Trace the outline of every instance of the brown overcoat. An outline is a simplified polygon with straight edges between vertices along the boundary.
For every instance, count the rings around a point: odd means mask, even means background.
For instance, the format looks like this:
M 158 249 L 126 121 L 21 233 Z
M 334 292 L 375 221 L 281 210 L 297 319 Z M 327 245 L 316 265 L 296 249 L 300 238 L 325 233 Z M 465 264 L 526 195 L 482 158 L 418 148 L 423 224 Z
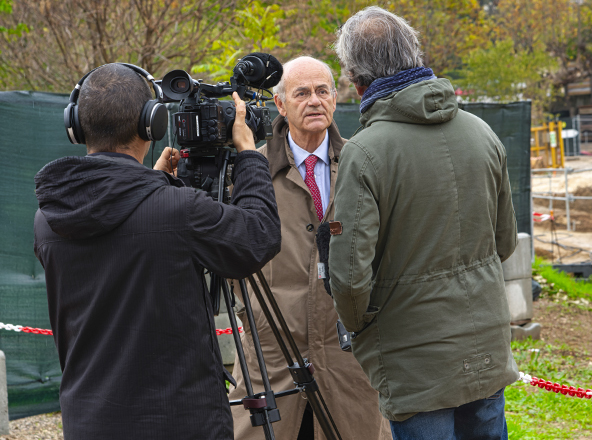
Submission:
M 283 117 L 278 116 L 273 123 L 273 139 L 259 150 L 268 158 L 281 221 L 282 251 L 262 270 L 272 290 L 300 351 L 315 367 L 315 377 L 329 409 L 344 440 L 392 440 L 388 421 L 379 413 L 378 394 L 372 387 L 353 355 L 340 349 L 336 329 L 337 316 L 331 299 L 324 289 L 323 280 L 318 279 L 317 264 L 319 260 L 315 237 L 319 222 L 312 197 L 297 168 L 287 140 L 288 126 Z M 293 389 L 294 385 L 285 360 L 255 297 L 249 289 L 254 315 L 272 388 L 276 392 Z M 282 420 L 272 424 L 277 440 L 296 440 L 307 402 L 300 393 L 276 399 Z M 246 331 L 241 335 L 254 392 L 262 392 L 263 388 L 249 326 L 243 310 L 238 313 Z M 241 406 L 232 406 L 235 440 L 264 440 L 263 428 L 250 426 L 249 412 Z M 330 200 L 324 220 L 333 219 L 333 201 L 339 154 L 344 143 L 334 122 L 329 126 L 331 179 Z M 247 395 L 240 367 L 235 357 L 234 375 L 239 385 L 230 392 L 230 400 L 240 399 Z M 315 440 L 326 440 L 315 418 Z

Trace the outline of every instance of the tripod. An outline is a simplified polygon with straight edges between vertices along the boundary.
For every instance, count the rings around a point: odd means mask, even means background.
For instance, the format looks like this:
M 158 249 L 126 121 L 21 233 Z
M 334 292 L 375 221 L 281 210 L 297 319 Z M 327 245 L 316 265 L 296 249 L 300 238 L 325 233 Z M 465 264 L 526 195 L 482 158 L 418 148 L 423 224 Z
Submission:
M 240 366 L 244 379 L 248 396 L 240 400 L 231 401 L 230 406 L 241 405 L 251 413 L 251 423 L 253 427 L 262 426 L 267 440 L 275 440 L 272 423 L 281 420 L 275 399 L 300 392 L 304 393 L 324 433 L 328 440 L 342 440 L 339 432 L 323 398 L 318 385 L 313 376 L 315 368 L 300 353 L 270 288 L 262 272 L 258 271 L 256 275 L 265 295 L 265 298 L 252 274 L 247 278 L 284 356 L 289 370 L 295 385 L 294 389 L 275 393 L 271 388 L 245 280 L 240 280 L 239 284 L 251 333 L 265 392 L 254 394 L 234 311 L 234 296 L 231 292 L 225 279 L 211 274 L 210 293 L 214 299 L 215 309 L 220 305 L 220 293 L 223 293 L 229 317 Z M 222 149 L 219 153 L 218 201 L 224 201 L 225 187 L 225 178 L 230 160 L 230 151 Z M 295 361 L 289 351 L 292 351 Z

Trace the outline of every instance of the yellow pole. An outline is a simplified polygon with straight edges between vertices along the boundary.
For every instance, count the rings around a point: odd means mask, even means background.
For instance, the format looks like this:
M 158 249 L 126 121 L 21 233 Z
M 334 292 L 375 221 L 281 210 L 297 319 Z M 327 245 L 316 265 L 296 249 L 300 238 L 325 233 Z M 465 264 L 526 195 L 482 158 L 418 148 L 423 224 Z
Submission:
M 552 161 L 552 168 L 557 168 L 557 153 L 556 155 L 557 141 L 556 136 L 557 134 L 555 130 L 555 123 L 551 121 L 548 125 L 549 144 L 551 157 Z
M 561 169 L 565 167 L 565 161 L 564 142 L 562 136 L 562 128 L 563 122 L 559 121 L 558 121 L 556 125 L 557 125 L 557 129 L 558 145 L 560 152 Z M 569 224 L 568 226 L 568 231 L 569 229 Z

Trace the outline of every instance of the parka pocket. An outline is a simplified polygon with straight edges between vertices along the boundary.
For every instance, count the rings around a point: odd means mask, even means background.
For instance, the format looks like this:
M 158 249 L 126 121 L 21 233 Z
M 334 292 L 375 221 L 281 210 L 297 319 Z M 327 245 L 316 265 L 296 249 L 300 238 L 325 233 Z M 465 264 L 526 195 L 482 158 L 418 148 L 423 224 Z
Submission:
M 381 308 L 376 306 L 369 305 L 366 311 L 362 316 L 362 320 L 365 324 L 361 330 L 357 332 L 353 332 L 351 337 L 354 339 L 370 326 L 375 319 Z
M 468 358 L 463 361 L 463 373 L 467 374 L 490 369 L 494 367 L 491 354 L 487 353 Z

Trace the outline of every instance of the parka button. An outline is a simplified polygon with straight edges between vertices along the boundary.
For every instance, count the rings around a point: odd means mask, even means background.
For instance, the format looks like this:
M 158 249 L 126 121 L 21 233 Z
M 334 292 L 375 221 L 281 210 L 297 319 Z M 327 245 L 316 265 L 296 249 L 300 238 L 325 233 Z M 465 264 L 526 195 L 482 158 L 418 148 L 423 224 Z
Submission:
M 315 229 L 314 228 L 313 224 L 309 224 L 306 226 L 306 230 L 309 232 L 311 232 Z

